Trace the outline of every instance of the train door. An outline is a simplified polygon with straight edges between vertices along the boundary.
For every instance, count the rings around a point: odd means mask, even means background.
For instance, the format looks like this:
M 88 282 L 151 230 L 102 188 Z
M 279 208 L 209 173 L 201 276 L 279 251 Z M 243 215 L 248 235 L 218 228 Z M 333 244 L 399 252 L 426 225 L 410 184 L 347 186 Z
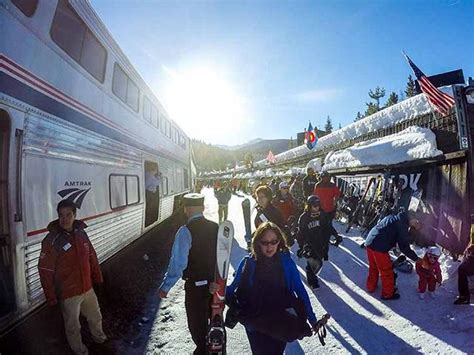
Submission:
M 156 162 L 149 161 L 145 161 L 145 224 L 145 228 L 151 225 L 157 221 L 159 216 L 160 182 L 160 177 L 158 165 Z
M 13 279 L 12 264 L 11 241 L 9 233 L 8 216 L 8 170 L 9 140 L 11 127 L 10 118 L 6 111 L 0 110 L 0 251 L 0 301 L 0 319 L 15 310 L 15 303 Z

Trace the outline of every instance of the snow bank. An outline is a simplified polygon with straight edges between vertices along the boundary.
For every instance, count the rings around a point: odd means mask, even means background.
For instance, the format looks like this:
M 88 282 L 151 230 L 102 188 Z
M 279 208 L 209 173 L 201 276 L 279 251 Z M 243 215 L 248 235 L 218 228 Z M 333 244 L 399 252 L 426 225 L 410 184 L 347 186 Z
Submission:
M 281 153 L 275 156 L 277 163 L 279 163 L 298 157 L 322 150 L 328 147 L 346 140 L 352 139 L 383 128 L 392 126 L 399 122 L 429 113 L 432 109 L 424 94 L 420 94 L 382 110 L 359 121 L 355 122 L 319 139 L 316 148 L 312 151 L 303 145 Z M 266 158 L 255 163 L 256 167 L 264 167 L 267 163 Z
M 414 160 L 436 157 L 444 153 L 437 149 L 435 135 L 430 129 L 413 126 L 398 133 L 384 137 L 370 140 L 356 144 L 349 148 L 339 151 L 331 152 L 326 156 L 324 164 L 324 170 L 331 170 L 345 168 L 350 168 L 363 166 L 386 165 L 391 165 Z

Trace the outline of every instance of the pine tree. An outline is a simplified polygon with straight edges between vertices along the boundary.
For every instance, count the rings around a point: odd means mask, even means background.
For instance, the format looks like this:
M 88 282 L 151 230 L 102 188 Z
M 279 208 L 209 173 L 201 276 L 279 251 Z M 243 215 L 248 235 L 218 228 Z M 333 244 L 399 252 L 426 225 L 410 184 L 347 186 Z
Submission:
M 378 111 L 380 108 L 380 99 L 385 96 L 385 90 L 383 87 L 381 88 L 377 86 L 374 91 L 371 88 L 368 93 L 368 94 L 370 98 L 376 101 L 376 106 Z
M 244 158 L 245 165 L 249 168 L 253 168 L 254 158 L 252 154 L 251 153 L 247 153 Z
M 389 96 L 386 104 L 385 107 L 388 107 L 393 105 L 397 103 L 398 103 L 399 99 L 398 95 L 394 92 L 391 92 Z
M 407 98 L 413 97 L 413 96 L 417 95 L 417 91 L 415 81 L 411 75 L 411 74 L 408 76 L 408 80 L 406 86 L 405 93 Z
M 354 122 L 356 122 L 360 120 L 365 117 L 365 116 L 360 113 L 360 112 L 361 111 L 357 112 L 357 115 L 355 119 L 354 118 Z
M 340 123 L 339 122 L 338 129 L 341 129 L 342 127 Z
M 329 115 L 328 114 L 326 123 L 325 127 L 325 130 L 327 134 L 331 133 L 333 129 L 332 122 Z
M 369 116 L 379 111 L 379 107 L 375 104 L 371 102 L 367 103 L 366 102 L 367 108 L 365 112 L 365 117 Z

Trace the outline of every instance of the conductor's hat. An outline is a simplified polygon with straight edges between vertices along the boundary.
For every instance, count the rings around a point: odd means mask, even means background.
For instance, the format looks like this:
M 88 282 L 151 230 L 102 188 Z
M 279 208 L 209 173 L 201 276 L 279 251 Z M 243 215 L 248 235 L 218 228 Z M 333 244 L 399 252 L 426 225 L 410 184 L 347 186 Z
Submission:
M 183 200 L 184 206 L 187 207 L 203 207 L 204 205 L 204 196 L 203 194 L 195 193 L 189 193 L 185 195 L 184 194 Z

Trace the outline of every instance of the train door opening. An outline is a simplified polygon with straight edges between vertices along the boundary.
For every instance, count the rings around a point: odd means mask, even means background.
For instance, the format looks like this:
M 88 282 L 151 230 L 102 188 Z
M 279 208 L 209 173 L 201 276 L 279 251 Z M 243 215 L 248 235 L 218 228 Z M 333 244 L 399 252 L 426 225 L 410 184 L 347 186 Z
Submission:
M 8 171 L 9 141 L 11 126 L 9 116 L 6 111 L 0 110 L 0 208 L 0 288 L 0 318 L 4 317 L 15 310 L 15 303 L 13 279 L 11 244 L 11 239 L 9 234 L 8 211 Z
M 145 228 L 157 221 L 159 216 L 159 206 L 161 175 L 159 171 L 158 164 L 155 162 L 149 161 L 145 161 Z

